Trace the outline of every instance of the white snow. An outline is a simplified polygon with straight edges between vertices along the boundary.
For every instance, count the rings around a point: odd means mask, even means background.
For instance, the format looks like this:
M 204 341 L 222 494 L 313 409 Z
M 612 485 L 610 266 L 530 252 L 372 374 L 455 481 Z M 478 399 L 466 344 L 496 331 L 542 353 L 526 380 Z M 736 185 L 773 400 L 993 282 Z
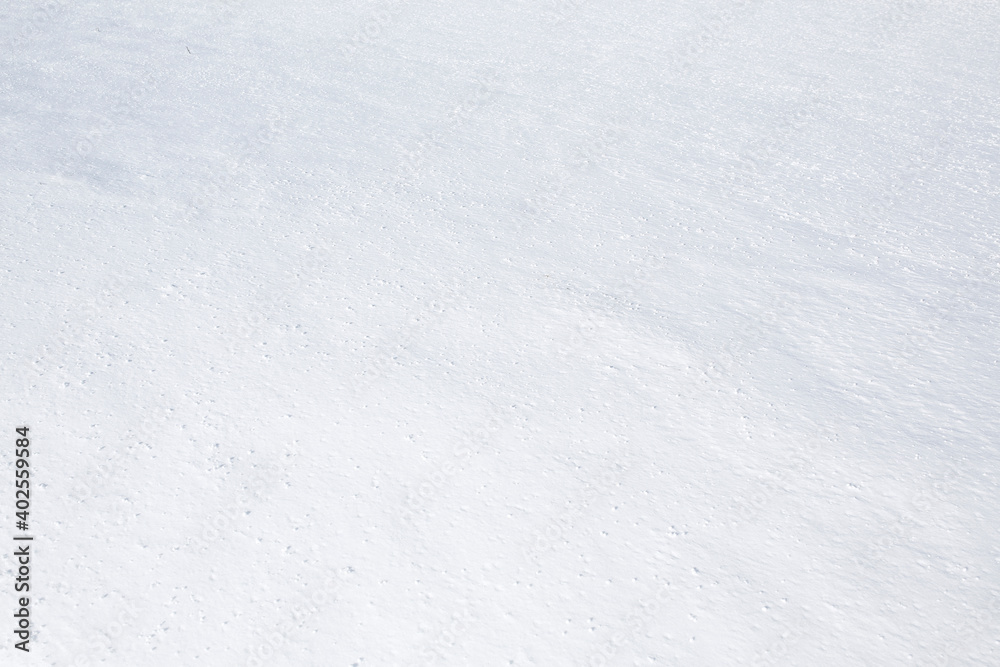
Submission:
M 1000 665 L 1000 4 L 983 0 L 619 2 L 605 0 L 341 2 L 12 0 L 0 8 L 0 220 L 2 224 L 2 540 L 3 665 L 533 666 L 596 665 Z M 14 649 L 14 429 L 25 424 L 32 434 L 32 652 Z

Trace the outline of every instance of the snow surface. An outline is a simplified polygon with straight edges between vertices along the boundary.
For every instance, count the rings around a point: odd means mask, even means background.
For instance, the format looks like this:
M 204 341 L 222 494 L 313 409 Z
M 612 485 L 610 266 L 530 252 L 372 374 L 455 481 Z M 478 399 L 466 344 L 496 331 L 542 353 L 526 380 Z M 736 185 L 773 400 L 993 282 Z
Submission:
M 0 9 L 0 154 L 3 273 L 3 539 L 13 545 L 13 428 L 31 427 L 34 544 L 31 654 L 13 650 L 13 548 L 3 548 L 3 665 L 303 665 L 364 667 L 426 665 L 1000 665 L 1000 365 L 1000 5 L 993 0 L 614 2 L 607 0 L 102 2 L 9 0 Z

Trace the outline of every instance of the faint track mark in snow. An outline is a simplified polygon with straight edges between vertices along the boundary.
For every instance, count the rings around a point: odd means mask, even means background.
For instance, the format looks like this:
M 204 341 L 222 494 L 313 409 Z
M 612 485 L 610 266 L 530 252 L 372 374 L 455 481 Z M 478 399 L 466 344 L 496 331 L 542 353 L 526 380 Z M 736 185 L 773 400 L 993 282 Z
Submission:
M 238 337 L 244 341 L 259 342 L 263 341 L 270 345 L 277 344 L 286 336 L 288 325 L 282 317 L 277 305 L 267 301 L 255 303 L 252 309 L 237 318 L 236 332 Z
M 876 45 L 883 45 L 894 37 L 898 37 L 904 27 L 915 20 L 919 14 L 927 9 L 930 4 L 929 0 L 904 0 L 894 3 L 873 5 L 881 10 L 877 18 L 873 21 L 869 20 L 861 30 L 862 35 L 871 36 Z
M 766 648 L 755 653 L 749 664 L 753 667 L 775 667 L 790 664 L 791 652 L 805 640 L 805 634 L 800 628 L 792 628 L 785 631 L 775 640 L 770 643 Z
M 23 47 L 41 30 L 47 27 L 66 12 L 66 4 L 60 0 L 47 0 L 38 4 L 33 11 L 30 19 L 23 21 L 20 28 L 10 42 L 8 47 L 11 53 Z
M 471 624 L 475 618 L 467 605 L 463 603 L 458 609 L 452 612 L 447 620 L 436 625 L 428 624 L 421 624 L 420 632 L 429 638 L 419 646 L 416 652 L 417 658 L 416 663 L 410 661 L 406 664 L 432 665 L 440 663 L 445 664 L 454 664 L 452 657 L 452 651 L 463 634 L 468 632 Z
M 314 283 L 322 283 L 324 275 L 331 267 L 335 267 L 342 259 L 333 253 L 330 247 L 323 245 L 312 245 L 297 264 L 294 286 L 290 284 L 286 289 L 300 289 Z
M 127 457 L 117 455 L 113 457 L 113 464 L 108 462 L 100 462 L 88 468 L 81 474 L 77 478 L 67 493 L 67 497 L 74 502 L 83 503 L 90 499 L 100 496 L 98 490 L 106 491 L 114 478 L 120 474 L 127 464 L 136 460 L 134 454 Z M 87 441 L 79 439 L 80 448 L 87 447 Z
M 876 522 L 876 533 L 873 538 L 863 540 L 860 552 L 855 554 L 855 561 L 863 567 L 874 570 L 886 568 L 895 560 L 891 554 L 898 549 L 905 549 L 913 542 L 915 529 L 920 527 L 914 520 L 913 516 L 907 513 L 905 508 L 892 507 L 890 503 L 875 507 L 872 514 Z
M 219 26 L 234 21 L 239 14 L 240 10 L 244 8 L 244 4 L 245 0 L 210 0 L 207 8 L 211 14 L 212 21 L 215 26 Z

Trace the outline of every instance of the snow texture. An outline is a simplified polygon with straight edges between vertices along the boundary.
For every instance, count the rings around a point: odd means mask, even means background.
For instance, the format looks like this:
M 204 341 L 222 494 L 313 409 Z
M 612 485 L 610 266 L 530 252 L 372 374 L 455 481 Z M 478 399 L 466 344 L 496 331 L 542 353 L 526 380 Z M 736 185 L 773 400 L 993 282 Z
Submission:
M 9 0 L 0 11 L 0 148 L 3 302 L 1 539 L 13 544 L 15 426 L 32 429 L 32 652 L 13 649 L 14 549 L 2 548 L 3 665 L 225 666 L 1000 665 L 1000 3 L 983 0 L 757 0 L 319 1 Z

